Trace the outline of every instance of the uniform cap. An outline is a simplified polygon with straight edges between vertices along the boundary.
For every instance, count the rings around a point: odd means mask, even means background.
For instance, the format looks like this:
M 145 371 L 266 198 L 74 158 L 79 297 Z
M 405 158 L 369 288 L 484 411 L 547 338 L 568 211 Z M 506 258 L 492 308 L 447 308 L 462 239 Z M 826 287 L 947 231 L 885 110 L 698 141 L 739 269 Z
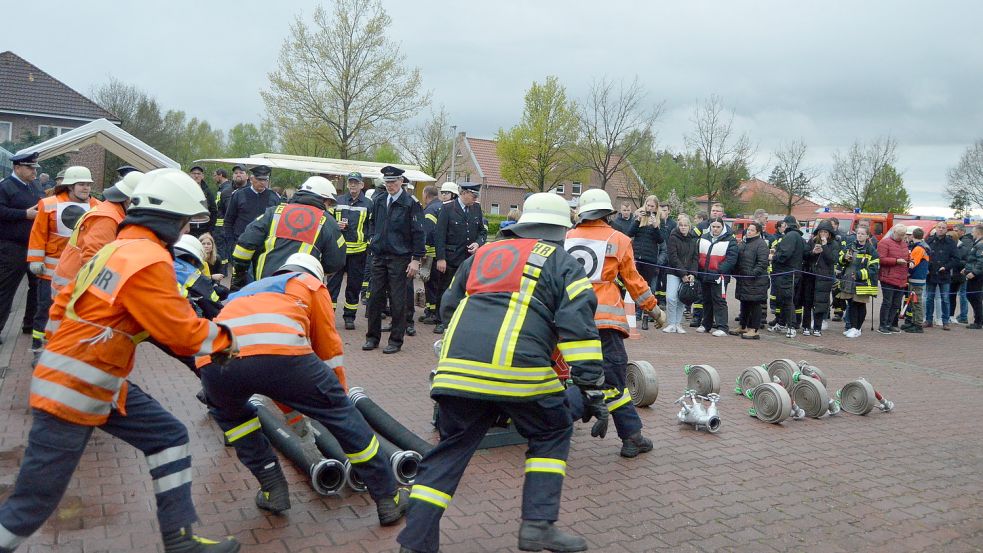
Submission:
M 477 193 L 480 191 L 481 183 L 474 183 L 468 182 L 460 185 L 461 192 L 466 191 L 478 194 Z
M 387 182 L 391 182 L 395 180 L 403 175 L 405 171 L 396 167 L 390 166 L 385 166 L 380 170 L 383 176 L 383 180 Z
M 263 165 L 258 165 L 260 166 L 253 167 L 250 171 L 255 178 L 262 180 L 269 180 L 271 172 L 271 168 L 267 166 Z
M 122 178 L 126 176 L 130 172 L 138 171 L 138 169 L 133 166 L 129 165 L 123 165 L 119 167 L 116 170 L 119 177 Z
M 93 181 L 90 170 L 88 168 L 81 166 L 70 166 L 65 171 L 64 179 L 60 185 L 73 185 L 79 183 L 93 183 Z
M 203 173 L 205 172 L 203 167 L 199 165 L 194 165 L 189 169 L 189 173 L 194 171 L 197 170 Z
M 350 181 L 353 180 L 360 182 L 363 182 L 363 177 L 361 173 L 359 172 L 350 172 L 347 176 L 346 180 Z
M 36 168 L 40 166 L 37 162 L 40 154 L 37 152 L 32 152 L 11 156 L 9 159 L 13 165 L 31 166 Z

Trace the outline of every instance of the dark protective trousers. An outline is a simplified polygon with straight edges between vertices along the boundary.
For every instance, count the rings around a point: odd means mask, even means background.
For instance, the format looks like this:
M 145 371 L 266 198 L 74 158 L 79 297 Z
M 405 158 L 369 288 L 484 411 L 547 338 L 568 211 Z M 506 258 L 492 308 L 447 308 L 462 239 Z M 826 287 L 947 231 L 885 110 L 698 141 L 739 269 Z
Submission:
M 346 254 L 345 266 L 330 277 L 327 287 L 335 305 L 339 304 L 342 279 L 346 278 L 343 309 L 343 319 L 354 322 L 358 305 L 359 297 L 365 273 L 366 252 Z
M 201 368 L 202 384 L 213 408 L 212 413 L 242 463 L 255 475 L 276 464 L 277 456 L 261 429 L 255 408 L 248 400 L 254 394 L 265 395 L 323 424 L 339 442 L 358 476 L 364 480 L 372 497 L 377 500 L 395 495 L 397 486 L 386 459 L 377 453 L 379 441 L 360 413 L 350 401 L 334 373 L 314 353 L 304 355 L 261 355 L 238 358 L 225 365 L 213 363 Z
M 38 279 L 35 314 L 33 319 L 32 328 L 32 338 L 39 340 L 44 340 L 44 329 L 48 321 L 49 312 L 52 302 L 52 295 L 51 280 L 43 279 Z
M 796 278 L 794 274 L 772 276 L 772 288 L 776 301 L 775 305 L 776 309 L 776 317 L 778 321 L 788 327 L 797 329 L 799 326 L 799 322 L 796 316 L 796 310 L 795 301 L 798 289 L 801 287 L 800 279 Z
M 483 437 L 501 413 L 508 415 L 521 435 L 528 440 L 525 465 L 521 519 L 557 521 L 563 481 L 572 432 L 571 412 L 564 394 L 556 394 L 530 402 L 510 402 L 470 399 L 448 396 L 436 397 L 440 412 L 438 424 L 441 439 L 438 445 L 424 457 L 411 493 L 406 526 L 396 541 L 416 551 L 437 553 L 439 544 L 439 523 L 471 458 Z
M 433 318 L 439 319 L 439 307 L 441 296 L 439 282 L 440 275 L 433 266 L 436 262 L 432 262 L 430 278 L 424 284 L 426 303 L 425 309 L 427 313 L 432 314 Z
M 448 263 L 446 272 L 441 273 L 434 268 L 431 274 L 437 276 L 439 282 L 438 282 L 436 291 L 437 305 L 437 309 L 434 315 L 435 319 L 439 322 L 449 323 L 449 321 L 444 322 L 440 318 L 440 301 L 443 295 L 449 287 L 459 267 L 460 266 L 453 266 Z M 436 260 L 433 264 L 436 265 Z
M 402 347 L 407 321 L 407 301 L 406 285 L 407 277 L 406 270 L 411 258 L 385 255 L 374 255 L 372 265 L 370 281 L 370 294 L 367 309 L 368 324 L 367 339 L 379 341 L 381 337 L 382 312 L 386 298 L 388 297 L 392 316 L 392 325 L 389 337 L 389 344 Z
M 191 497 L 191 461 L 187 430 L 184 425 L 135 384 L 129 383 L 124 417 L 114 410 L 106 423 L 98 427 L 77 425 L 39 410 L 34 410 L 32 427 L 13 493 L 0 508 L 0 550 L 12 548 L 39 529 L 57 507 L 72 477 L 95 427 L 130 444 L 143 452 L 148 463 L 156 498 L 159 526 L 162 533 L 173 532 L 198 520 Z
M 627 388 L 627 371 L 628 357 L 624 344 L 624 339 L 619 332 L 609 329 L 598 329 L 602 346 L 603 364 L 605 379 L 605 399 L 619 437 L 624 440 L 637 433 L 642 429 L 643 425 L 629 394 Z
M 28 271 L 27 254 L 27 246 L 4 240 L 0 240 L 0 332 L 1 334 L 11 310 L 15 294 L 22 279 L 26 276 L 28 280 L 28 294 L 22 328 L 32 328 L 37 302 L 38 278 Z

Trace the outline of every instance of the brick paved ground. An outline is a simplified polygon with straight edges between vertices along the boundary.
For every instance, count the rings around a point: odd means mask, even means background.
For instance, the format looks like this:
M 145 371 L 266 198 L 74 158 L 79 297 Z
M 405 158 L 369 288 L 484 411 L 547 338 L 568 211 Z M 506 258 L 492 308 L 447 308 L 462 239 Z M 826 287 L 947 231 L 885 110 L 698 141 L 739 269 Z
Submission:
M 593 440 L 580 424 L 575 434 L 559 524 L 587 537 L 593 551 L 618 552 L 683 551 L 798 551 L 810 548 L 825 552 L 888 551 L 983 551 L 983 448 L 978 421 L 983 419 L 983 333 L 958 326 L 949 333 L 937 329 L 920 336 L 883 336 L 866 332 L 861 340 L 847 340 L 833 330 L 824 337 L 788 341 L 768 335 L 758 343 L 691 333 L 683 336 L 651 331 L 627 345 L 632 358 L 649 360 L 659 371 L 662 391 L 656 404 L 640 413 L 657 450 L 635 460 L 620 459 L 618 439 Z M 394 552 L 397 529 L 379 529 L 369 497 L 350 493 L 336 499 L 315 496 L 300 472 L 288 466 L 294 508 L 282 519 L 259 513 L 252 502 L 256 483 L 221 443 L 221 433 L 194 398 L 198 385 L 193 375 L 149 346 L 141 346 L 133 379 L 182 419 L 191 430 L 195 472 L 193 488 L 204 535 L 236 535 L 250 552 Z M 129 446 L 96 432 L 57 514 L 22 548 L 29 552 L 155 551 L 158 541 L 150 481 L 143 459 Z M 898 405 L 895 413 L 766 424 L 745 415 L 749 402 L 730 393 L 733 381 L 744 367 L 781 358 L 806 359 L 825 370 L 834 388 L 863 375 Z M 443 521 L 443 552 L 462 553 L 514 550 L 519 511 L 523 448 L 516 446 L 477 453 Z M 370 395 L 413 429 L 431 440 L 427 376 L 433 364 L 431 326 L 407 341 L 403 352 L 393 356 L 361 352 L 363 320 L 358 331 L 343 331 L 350 383 L 365 387 Z M 30 379 L 28 338 L 18 335 L 0 395 L 0 494 L 13 483 L 30 423 L 27 400 Z M 680 367 L 687 363 L 709 363 L 724 377 L 723 430 L 713 436 L 676 423 L 674 404 L 686 382 Z

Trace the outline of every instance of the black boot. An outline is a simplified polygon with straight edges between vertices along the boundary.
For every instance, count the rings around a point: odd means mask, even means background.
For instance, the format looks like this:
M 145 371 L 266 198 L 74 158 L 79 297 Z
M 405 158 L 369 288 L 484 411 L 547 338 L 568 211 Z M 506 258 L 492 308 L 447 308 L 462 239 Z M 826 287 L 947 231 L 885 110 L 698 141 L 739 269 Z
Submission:
M 622 457 L 633 458 L 639 455 L 639 454 L 648 452 L 652 450 L 654 446 L 652 441 L 641 435 L 640 431 L 627 439 L 623 440 L 623 445 L 620 454 Z
M 256 499 L 256 504 L 259 508 L 270 512 L 274 514 L 279 514 L 289 509 L 290 507 L 289 489 L 285 478 L 278 464 L 269 469 L 266 469 L 256 476 L 262 486 L 257 494 Z
M 545 550 L 553 552 L 575 552 L 586 551 L 588 547 L 585 538 L 564 533 L 557 529 L 551 521 L 537 520 L 523 520 L 520 528 L 518 542 L 518 549 L 522 551 L 540 551 Z
M 396 523 L 405 516 L 405 513 L 408 506 L 409 492 L 403 488 L 398 488 L 395 496 L 391 498 L 385 498 L 377 501 L 377 512 L 381 526 L 390 526 Z
M 190 527 L 186 527 L 163 535 L 164 553 L 234 553 L 240 551 L 240 544 L 230 536 L 223 541 L 216 541 L 203 538 L 194 535 Z

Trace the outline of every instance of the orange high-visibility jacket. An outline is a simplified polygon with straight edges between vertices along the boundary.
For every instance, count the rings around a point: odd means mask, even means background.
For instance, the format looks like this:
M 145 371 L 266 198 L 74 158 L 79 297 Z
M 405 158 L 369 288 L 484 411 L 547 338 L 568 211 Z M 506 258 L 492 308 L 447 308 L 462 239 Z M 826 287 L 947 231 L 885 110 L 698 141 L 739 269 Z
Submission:
M 648 284 L 637 271 L 630 238 L 614 229 L 603 220 L 583 221 L 567 233 L 564 248 L 582 262 L 597 297 L 597 308 L 595 312 L 595 322 L 598 329 L 606 328 L 620 331 L 626 337 L 630 334 L 623 299 L 615 280 L 620 279 L 636 302 L 644 310 L 652 310 L 658 303 Z
M 131 226 L 122 230 L 118 239 L 107 245 L 80 270 L 77 278 L 61 289 L 53 303 L 49 328 L 53 333 L 35 368 L 30 393 L 30 405 L 67 421 L 82 425 L 97 426 L 105 423 L 113 407 L 125 415 L 126 380 L 133 367 L 136 344 L 150 336 L 180 356 L 202 356 L 227 349 L 231 344 L 229 334 L 213 322 L 197 317 L 187 301 L 179 293 L 171 256 L 164 244 L 147 227 Z
M 51 280 L 60 256 L 80 217 L 100 202 L 92 197 L 86 202 L 73 202 L 69 200 L 67 191 L 54 196 L 43 198 L 39 201 L 37 207 L 38 213 L 33 222 L 28 248 L 27 262 L 44 262 L 44 271 L 39 277 L 47 280 Z
M 89 261 L 101 248 L 115 239 L 118 227 L 125 216 L 125 211 L 123 205 L 112 202 L 104 201 L 95 206 L 80 219 L 68 240 L 58 261 L 52 281 L 53 290 L 59 290 L 74 278 L 83 264 Z
M 289 275 L 275 275 L 253 283 L 239 292 L 249 294 L 232 298 L 214 320 L 230 328 L 236 336 L 240 357 L 260 355 L 303 355 L 314 353 L 336 374 L 343 387 L 347 388 L 345 376 L 342 341 L 335 327 L 334 307 L 327 289 L 321 281 L 311 275 L 302 273 L 293 273 Z M 250 290 L 269 288 L 268 284 L 276 281 L 283 285 L 282 279 L 287 279 L 282 292 L 268 291 L 250 294 Z M 196 360 L 200 368 L 210 362 L 207 357 Z

